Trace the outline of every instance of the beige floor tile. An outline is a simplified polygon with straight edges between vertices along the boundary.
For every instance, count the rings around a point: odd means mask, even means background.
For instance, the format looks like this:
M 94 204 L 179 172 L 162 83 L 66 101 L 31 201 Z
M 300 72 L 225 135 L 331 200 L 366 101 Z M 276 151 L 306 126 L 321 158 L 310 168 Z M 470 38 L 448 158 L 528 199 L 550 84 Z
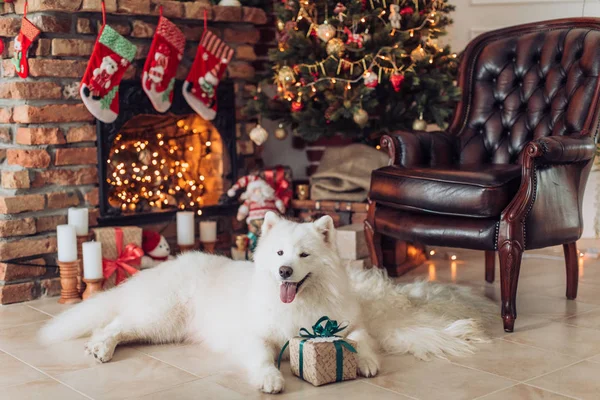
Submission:
M 0 388 L 15 385 L 46 378 L 46 376 L 33 368 L 5 353 L 0 353 Z
M 450 361 L 457 364 L 481 370 L 515 380 L 522 381 L 542 375 L 578 361 L 580 359 L 562 354 L 530 347 L 514 343 L 500 339 L 496 339 L 492 343 L 477 345 L 477 350 L 475 354 L 463 357 L 450 357 Z
M 528 383 L 534 386 L 553 391 L 554 392 L 577 398 L 584 399 L 596 400 L 600 398 L 600 381 L 598 377 L 600 374 L 600 364 L 585 361 L 579 363 L 565 368 L 555 372 L 533 380 Z
M 75 305 L 63 304 L 59 304 L 58 301 L 59 297 L 45 297 L 30 302 L 24 303 L 28 306 L 35 309 L 53 316 L 55 316 L 74 306 Z
M 390 374 L 385 374 L 372 379 L 368 382 L 408 396 L 424 400 L 431 399 L 450 399 L 454 400 L 471 399 L 514 385 L 515 381 L 454 364 L 444 360 L 420 361 L 414 359 L 402 365 L 402 368 Z
M 197 379 L 196 377 L 183 371 L 146 356 L 142 357 L 132 358 L 115 363 L 111 362 L 86 369 L 64 373 L 56 376 L 58 380 L 97 400 L 106 399 L 120 399 L 139 396 L 178 386 L 183 383 Z
M 3 388 L 0 394 L 0 399 L 11 400 L 37 400 L 42 399 L 55 400 L 74 400 L 89 399 L 66 386 L 49 378 Z
M 581 359 L 590 357 L 600 353 L 600 336 L 596 330 L 586 328 L 569 326 L 563 323 L 558 322 L 554 322 L 543 327 L 523 332 L 517 332 L 506 336 L 502 339 L 509 341 L 528 345 L 580 358 Z
M 222 372 L 230 371 L 235 369 L 235 363 L 222 354 L 215 353 L 202 344 L 196 344 L 192 345 L 171 345 L 153 346 L 147 345 L 134 347 L 138 350 L 164 362 L 184 370 L 201 378 Z
M 378 386 L 371 383 L 371 380 L 360 380 L 343 386 L 335 384 L 326 385 L 319 388 L 319 390 L 308 394 L 292 394 L 283 396 L 286 399 L 304 399 L 308 400 L 329 399 L 360 400 L 370 399 L 385 400 L 407 400 L 411 398 Z
M 45 314 L 30 308 L 23 304 L 16 304 L 18 305 L 0 306 L 0 329 L 2 329 L 20 325 L 28 324 L 34 322 L 46 320 L 50 318 L 49 316 Z
M 200 399 L 207 400 L 241 400 L 246 398 L 242 395 L 213 382 L 202 379 L 197 379 L 197 380 L 185 383 L 176 387 L 158 392 L 153 393 L 137 397 L 130 399 L 143 400 L 163 400 L 167 399 L 186 400 L 196 400 Z
M 34 323 L 18 327 L 0 330 L 0 349 L 35 367 L 52 376 L 65 372 L 91 368 L 99 365 L 94 358 L 84 353 L 84 345 L 87 339 L 80 339 L 63 342 L 47 346 L 40 344 L 37 339 L 37 332 L 44 323 Z M 118 347 L 111 363 L 115 363 L 127 359 L 146 356 L 132 348 L 124 347 Z
M 585 303 L 589 304 L 600 305 L 600 285 L 587 283 L 579 283 L 578 288 L 578 293 L 576 301 Z M 565 296 L 565 288 L 564 284 L 557 287 L 549 288 L 547 294 L 554 297 L 561 297 Z
M 595 329 L 600 329 L 600 309 L 596 309 L 585 313 L 581 313 L 574 316 L 560 320 L 566 324 Z
M 477 400 L 568 400 L 573 398 L 554 393 L 534 387 L 524 384 L 520 384 L 480 398 Z

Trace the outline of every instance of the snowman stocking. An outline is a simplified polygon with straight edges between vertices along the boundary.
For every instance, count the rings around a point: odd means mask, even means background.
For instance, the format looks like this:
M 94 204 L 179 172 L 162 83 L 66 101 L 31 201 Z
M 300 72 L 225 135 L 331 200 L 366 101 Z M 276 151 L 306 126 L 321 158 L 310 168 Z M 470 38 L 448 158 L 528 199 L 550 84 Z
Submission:
M 172 104 L 173 94 L 173 87 L 178 66 L 183 56 L 186 39 L 182 32 L 170 21 L 162 16 L 162 8 L 161 14 L 152 44 L 143 69 L 142 82 L 143 88 L 157 111 L 164 112 L 168 110 Z
M 27 12 L 27 2 L 25 2 L 24 14 L 20 31 L 14 41 L 14 54 L 12 60 L 11 60 L 15 67 L 17 74 L 22 78 L 27 78 L 29 73 L 27 55 L 30 46 L 40 33 L 40 30 L 31 22 L 26 18 Z
M 88 109 L 99 121 L 110 123 L 116 120 L 119 110 L 119 99 L 118 90 L 120 82 L 126 70 L 136 53 L 136 47 L 126 39 L 109 26 L 103 25 L 101 32 L 96 42 L 85 73 L 81 82 L 80 91 L 81 98 Z
M 233 50 L 220 39 L 211 32 L 205 30 L 205 32 L 201 40 L 196 56 L 189 74 L 183 86 L 183 95 L 190 107 L 206 120 L 211 120 L 215 118 L 217 108 L 216 93 L 216 89 L 225 71 L 227 66 L 233 55 Z

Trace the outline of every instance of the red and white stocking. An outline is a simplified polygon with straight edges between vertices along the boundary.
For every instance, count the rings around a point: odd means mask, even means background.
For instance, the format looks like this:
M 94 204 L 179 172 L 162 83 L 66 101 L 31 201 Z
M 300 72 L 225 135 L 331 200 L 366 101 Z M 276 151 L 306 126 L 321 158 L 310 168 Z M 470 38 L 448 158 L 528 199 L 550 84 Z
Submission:
M 136 54 L 136 47 L 126 39 L 109 26 L 103 25 L 101 32 L 96 42 L 85 73 L 81 82 L 80 91 L 81 98 L 88 109 L 99 121 L 110 123 L 116 120 L 119 110 L 119 99 L 118 90 L 121 79 Z
M 31 45 L 40 33 L 40 30 L 31 22 L 26 18 L 27 12 L 27 2 L 25 2 L 24 14 L 20 31 L 14 41 L 13 47 L 14 53 L 12 60 L 11 60 L 15 67 L 17 74 L 22 78 L 27 78 L 29 74 L 27 55 Z
M 205 30 L 198 49 L 193 65 L 183 86 L 183 95 L 190 107 L 206 120 L 211 120 L 216 117 L 217 103 L 216 89 L 233 55 L 234 51 L 220 39 L 211 32 Z
M 175 78 L 178 66 L 183 56 L 186 40 L 184 34 L 170 21 L 162 16 L 162 8 L 161 14 L 151 47 L 144 66 L 142 78 L 142 86 L 152 103 L 155 109 L 160 112 L 166 112 L 170 107 L 172 103 Z

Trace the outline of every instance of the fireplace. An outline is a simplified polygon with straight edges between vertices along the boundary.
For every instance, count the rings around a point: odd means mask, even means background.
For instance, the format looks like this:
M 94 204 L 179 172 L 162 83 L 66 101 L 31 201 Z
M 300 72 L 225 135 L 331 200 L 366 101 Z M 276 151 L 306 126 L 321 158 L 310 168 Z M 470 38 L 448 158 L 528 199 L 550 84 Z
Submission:
M 217 93 L 219 106 L 216 118 L 212 121 L 204 120 L 190 108 L 181 95 L 182 81 L 176 82 L 174 100 L 171 109 L 163 114 L 155 110 L 138 82 L 122 82 L 119 94 L 120 111 L 117 120 L 111 124 L 97 122 L 98 146 L 100 224 L 114 225 L 135 223 L 140 224 L 165 221 L 173 218 L 173 214 L 179 210 L 192 210 L 203 216 L 218 215 L 231 212 L 231 205 L 219 204 L 219 200 L 236 178 L 236 160 L 234 87 L 232 82 L 224 81 L 218 86 Z

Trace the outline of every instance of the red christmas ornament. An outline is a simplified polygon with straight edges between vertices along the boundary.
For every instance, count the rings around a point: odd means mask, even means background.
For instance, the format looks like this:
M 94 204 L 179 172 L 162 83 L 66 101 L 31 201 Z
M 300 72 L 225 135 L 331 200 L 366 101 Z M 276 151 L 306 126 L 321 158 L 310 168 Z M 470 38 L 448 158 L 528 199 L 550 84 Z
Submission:
M 405 7 L 401 9 L 399 13 L 400 13 L 401 16 L 407 15 L 411 15 L 415 12 L 414 11 L 411 7 Z
M 395 92 L 399 92 L 401 88 L 402 84 L 405 79 L 404 75 L 400 73 L 393 73 L 390 78 L 391 83 Z
M 292 101 L 291 111 L 293 112 L 297 112 L 301 111 L 304 107 L 302 103 L 299 101 L 294 101 L 293 103 Z

